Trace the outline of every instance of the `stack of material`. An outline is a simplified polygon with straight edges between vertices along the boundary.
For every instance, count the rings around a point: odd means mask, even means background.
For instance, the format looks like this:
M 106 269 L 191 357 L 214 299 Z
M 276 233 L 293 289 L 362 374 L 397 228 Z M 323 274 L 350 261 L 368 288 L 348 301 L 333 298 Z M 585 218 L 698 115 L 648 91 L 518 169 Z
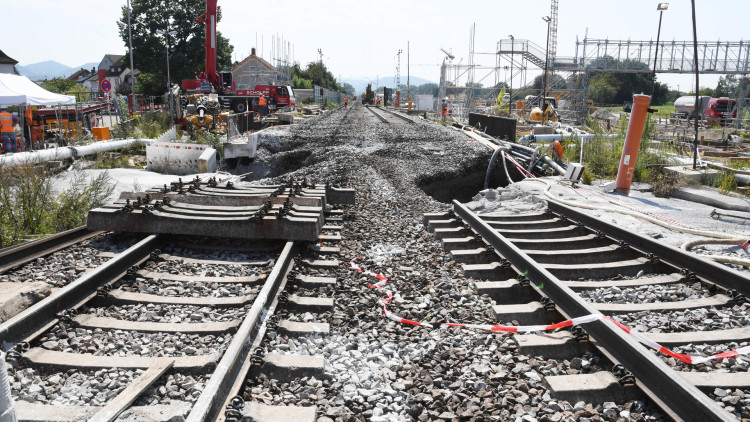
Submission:
M 354 204 L 354 190 L 340 189 L 329 186 L 300 184 L 238 187 L 229 182 L 219 185 L 214 179 L 204 182 L 197 178 L 189 183 L 177 182 L 171 186 L 140 193 L 123 193 L 117 201 L 88 212 L 88 229 L 148 233 L 182 234 L 232 238 L 261 239 L 279 239 L 313 241 L 318 239 L 324 223 L 324 210 L 327 203 Z

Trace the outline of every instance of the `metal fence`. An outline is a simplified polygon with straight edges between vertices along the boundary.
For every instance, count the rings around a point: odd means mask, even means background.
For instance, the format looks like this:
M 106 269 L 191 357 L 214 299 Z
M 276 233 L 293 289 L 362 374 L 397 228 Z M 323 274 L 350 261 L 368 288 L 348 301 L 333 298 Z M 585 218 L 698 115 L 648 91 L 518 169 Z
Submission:
M 326 99 L 329 103 L 330 102 L 338 104 L 343 103 L 344 97 L 347 95 L 344 93 L 333 91 L 326 88 L 321 87 L 315 84 L 313 90 L 314 96 L 314 100 L 316 104 L 324 105 L 323 104 Z

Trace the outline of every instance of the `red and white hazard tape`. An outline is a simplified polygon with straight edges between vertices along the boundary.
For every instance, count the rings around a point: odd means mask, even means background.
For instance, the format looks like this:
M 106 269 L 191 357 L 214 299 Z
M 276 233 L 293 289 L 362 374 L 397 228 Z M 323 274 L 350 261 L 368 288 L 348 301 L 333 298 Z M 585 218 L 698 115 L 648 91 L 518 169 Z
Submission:
M 439 327 L 455 327 L 497 332 L 524 333 L 542 331 L 549 331 L 569 327 L 601 320 L 609 320 L 641 343 L 652 349 L 686 363 L 691 364 L 698 364 L 710 361 L 734 357 L 740 355 L 750 354 L 750 345 L 733 350 L 708 356 L 696 356 L 675 352 L 655 342 L 644 335 L 609 317 L 602 314 L 591 314 L 548 325 L 539 325 L 517 326 L 494 324 L 479 324 L 445 323 Z M 393 322 L 430 328 L 435 328 L 432 324 L 403 318 L 388 310 L 387 305 L 393 301 L 393 292 L 386 291 L 388 297 L 378 300 L 385 316 Z M 363 270 L 354 262 L 360 257 L 350 260 L 350 267 L 361 274 L 374 277 L 381 281 L 376 284 L 369 284 L 368 288 L 382 288 L 389 280 L 381 274 Z
M 388 283 L 388 278 L 378 273 L 374 273 L 368 270 L 364 272 L 359 265 L 354 262 L 361 257 L 356 257 L 350 261 L 350 267 L 354 270 L 364 275 L 372 276 L 381 281 L 375 284 L 369 284 L 368 287 L 371 288 L 381 288 Z

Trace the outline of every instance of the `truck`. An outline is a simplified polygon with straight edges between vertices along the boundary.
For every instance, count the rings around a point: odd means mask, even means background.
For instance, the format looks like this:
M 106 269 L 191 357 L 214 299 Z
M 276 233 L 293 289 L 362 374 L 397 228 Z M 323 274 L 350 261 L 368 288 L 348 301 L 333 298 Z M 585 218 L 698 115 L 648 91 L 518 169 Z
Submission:
M 736 118 L 737 113 L 736 108 L 736 100 L 725 97 L 717 98 L 712 98 L 708 96 L 700 96 L 699 101 L 698 114 L 699 118 L 705 119 L 711 124 L 725 124 L 727 120 Z M 695 96 L 681 96 L 674 102 L 675 111 L 671 116 L 681 118 L 693 118 L 695 115 Z
M 182 80 L 182 89 L 191 94 L 201 93 L 205 94 L 212 93 L 217 93 L 221 105 L 238 113 L 243 113 L 262 95 L 267 97 L 269 110 L 288 107 L 292 109 L 296 107 L 293 88 L 288 85 L 257 85 L 252 89 L 237 89 L 231 71 L 227 70 L 217 73 L 216 56 L 217 43 L 216 36 L 216 19 L 219 8 L 217 0 L 206 0 L 206 13 L 198 17 L 198 22 L 206 24 L 205 58 L 205 70 L 197 75 L 197 79 Z

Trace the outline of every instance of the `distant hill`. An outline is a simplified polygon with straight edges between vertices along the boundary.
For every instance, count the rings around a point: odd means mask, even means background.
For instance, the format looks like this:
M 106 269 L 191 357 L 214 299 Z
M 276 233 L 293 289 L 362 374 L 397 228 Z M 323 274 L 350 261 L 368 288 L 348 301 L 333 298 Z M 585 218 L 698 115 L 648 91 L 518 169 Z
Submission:
M 383 87 L 396 88 L 395 77 L 393 76 L 388 76 L 386 77 L 382 77 L 378 79 L 356 78 L 343 78 L 340 82 L 352 84 L 358 94 L 365 91 L 368 83 L 372 83 L 373 91 L 378 86 Z M 438 83 L 433 81 L 414 76 L 410 76 L 410 85 L 415 86 L 421 85 L 427 83 Z M 400 81 L 402 85 L 407 85 L 406 75 L 401 75 Z
M 70 67 L 55 61 L 45 61 L 24 66 L 16 65 L 16 68 L 20 74 L 25 76 L 34 81 L 58 78 L 66 78 L 82 68 L 90 70 L 92 68 L 98 66 L 99 62 L 92 62 L 81 65 L 80 66 Z

